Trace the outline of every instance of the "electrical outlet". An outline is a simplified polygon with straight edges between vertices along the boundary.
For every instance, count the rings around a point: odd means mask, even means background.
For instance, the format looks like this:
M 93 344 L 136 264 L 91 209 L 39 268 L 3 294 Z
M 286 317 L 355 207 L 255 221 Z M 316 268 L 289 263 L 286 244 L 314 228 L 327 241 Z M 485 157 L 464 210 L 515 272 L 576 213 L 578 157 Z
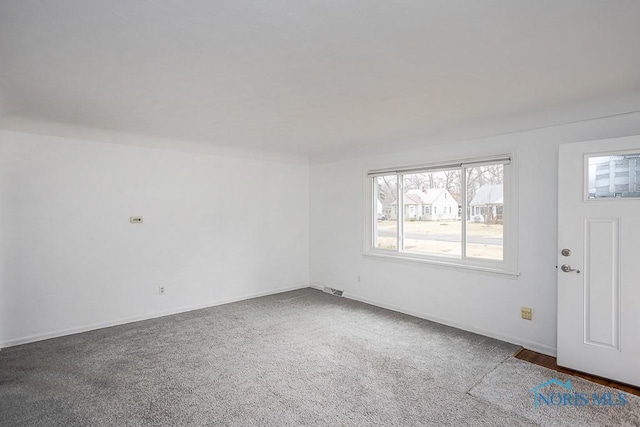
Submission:
M 528 320 L 532 320 L 532 309 L 529 307 L 523 307 L 525 306 L 521 307 L 521 315 L 522 319 Z
M 159 295 L 164 295 L 165 293 L 165 287 L 163 286 L 159 286 L 158 289 Z

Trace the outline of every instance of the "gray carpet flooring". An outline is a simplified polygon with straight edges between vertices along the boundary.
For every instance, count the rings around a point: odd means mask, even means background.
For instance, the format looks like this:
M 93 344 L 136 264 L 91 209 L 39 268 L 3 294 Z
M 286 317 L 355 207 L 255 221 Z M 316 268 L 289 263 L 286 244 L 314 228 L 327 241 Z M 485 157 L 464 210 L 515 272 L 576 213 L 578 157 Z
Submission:
M 306 289 L 4 349 L 0 354 L 0 426 L 218 425 L 245 426 L 329 425 L 442 426 L 639 425 L 640 403 L 634 396 L 624 408 L 533 408 L 532 387 L 550 378 L 566 376 L 511 358 L 517 347 L 503 342 L 310 289 Z M 606 388 L 584 381 L 575 385 L 601 392 Z

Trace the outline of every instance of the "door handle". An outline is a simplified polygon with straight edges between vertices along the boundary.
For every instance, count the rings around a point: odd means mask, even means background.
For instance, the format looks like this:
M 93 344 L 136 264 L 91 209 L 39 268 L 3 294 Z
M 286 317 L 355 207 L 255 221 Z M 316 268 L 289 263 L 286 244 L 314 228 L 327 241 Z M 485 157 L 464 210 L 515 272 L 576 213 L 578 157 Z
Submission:
M 580 274 L 580 271 L 581 270 L 572 268 L 569 264 L 565 264 L 561 266 L 561 270 L 564 272 L 570 272 L 574 271 L 577 273 L 575 274 Z

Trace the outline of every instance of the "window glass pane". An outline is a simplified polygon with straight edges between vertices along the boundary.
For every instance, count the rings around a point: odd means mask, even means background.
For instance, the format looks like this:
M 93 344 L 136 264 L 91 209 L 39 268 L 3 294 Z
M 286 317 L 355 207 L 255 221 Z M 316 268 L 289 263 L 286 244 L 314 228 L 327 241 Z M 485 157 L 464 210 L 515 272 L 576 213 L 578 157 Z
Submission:
M 398 227 L 397 220 L 397 175 L 387 175 L 385 176 L 379 176 L 374 178 L 374 201 L 375 205 L 374 214 L 374 238 L 373 243 L 376 248 L 397 250 L 398 246 L 397 239 L 397 231 Z
M 460 169 L 448 170 L 403 175 L 404 195 L 404 228 L 403 251 L 437 255 L 461 257 L 461 241 L 462 229 L 460 219 L 461 195 L 460 184 Z
M 589 157 L 588 162 L 588 193 L 587 197 L 590 199 L 609 198 L 636 198 L 640 197 L 640 153 L 631 154 Z
M 467 240 L 466 253 L 467 257 L 497 260 L 503 260 L 503 228 L 505 211 L 504 210 L 504 166 L 500 164 L 469 168 L 465 169 L 467 184 Z

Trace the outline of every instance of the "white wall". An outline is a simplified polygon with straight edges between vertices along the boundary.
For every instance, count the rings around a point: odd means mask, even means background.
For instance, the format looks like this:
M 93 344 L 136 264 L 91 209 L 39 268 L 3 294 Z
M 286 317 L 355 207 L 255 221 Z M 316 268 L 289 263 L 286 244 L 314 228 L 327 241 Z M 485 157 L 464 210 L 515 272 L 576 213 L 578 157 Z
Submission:
M 0 131 L 0 228 L 2 259 L 0 297 L 0 347 L 39 339 L 223 302 L 308 285 L 309 258 L 308 165 L 306 160 L 290 161 L 264 160 L 237 158 L 140 147 L 4 131 Z M 144 216 L 144 224 L 129 224 L 129 216 Z M 158 286 L 165 286 L 166 294 L 159 297 Z
M 554 355 L 556 318 L 557 152 L 559 143 L 640 134 L 640 113 L 462 142 L 407 150 L 388 155 L 376 154 L 309 166 L 303 161 L 251 152 L 240 157 L 218 154 L 202 154 L 5 131 L 0 132 L 0 347 L 268 293 L 313 284 L 346 290 L 344 295 L 517 343 Z M 519 154 L 520 218 L 519 247 L 521 276 L 517 279 L 427 265 L 384 261 L 362 256 L 364 236 L 364 171 L 372 168 L 509 152 Z M 534 321 L 520 320 L 521 305 L 534 307 Z M 134 225 L 127 221 L 132 214 L 144 216 L 144 224 Z M 157 287 L 166 286 L 166 294 L 159 297 Z
M 346 296 L 520 344 L 543 353 L 555 354 L 556 326 L 557 176 L 559 143 L 640 134 L 640 113 L 625 115 L 445 145 L 432 146 L 384 155 L 378 154 L 311 166 L 310 180 L 311 208 L 311 282 L 318 286 L 327 286 L 344 290 Z M 438 266 L 374 259 L 363 256 L 364 226 L 364 172 L 369 169 L 503 153 L 516 151 L 519 161 L 519 279 L 512 278 Z M 520 306 L 533 307 L 533 322 L 520 319 Z

